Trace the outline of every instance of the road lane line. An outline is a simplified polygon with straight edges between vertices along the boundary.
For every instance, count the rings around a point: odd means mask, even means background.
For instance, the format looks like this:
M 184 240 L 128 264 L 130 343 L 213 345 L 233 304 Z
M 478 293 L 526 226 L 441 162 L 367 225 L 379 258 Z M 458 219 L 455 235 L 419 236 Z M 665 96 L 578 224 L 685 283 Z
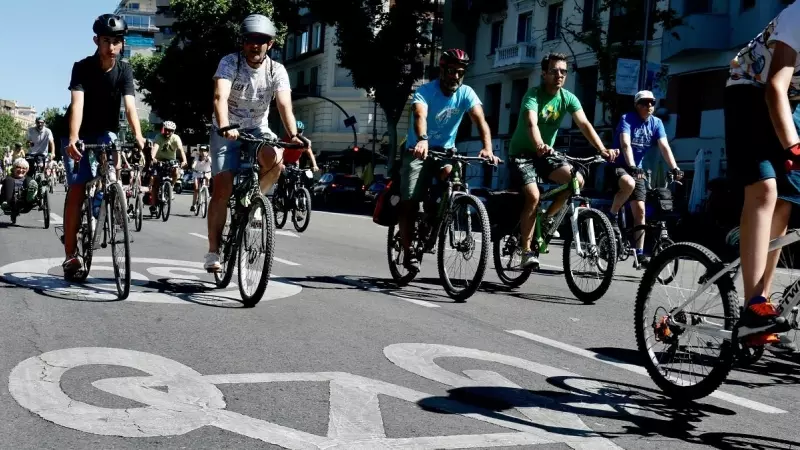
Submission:
M 339 216 L 353 218 L 357 218 L 367 220 L 372 220 L 372 216 L 361 215 L 357 214 L 350 214 L 331 212 L 325 211 L 313 210 L 314 214 L 323 214 Z
M 293 232 L 292 231 L 284 230 L 277 230 L 276 229 L 275 234 L 278 235 L 293 237 L 298 238 L 299 236 Z
M 439 308 L 440 306 L 433 303 L 422 300 L 406 298 L 398 296 L 394 296 L 395 298 L 408 302 L 422 306 L 430 308 Z
M 613 358 L 544 337 L 521 330 L 506 330 L 508 333 L 546 345 L 563 350 L 576 355 L 584 357 L 641 375 L 649 377 L 645 368 L 617 360 Z M 787 411 L 755 401 L 717 390 L 709 396 L 718 399 L 760 412 L 771 414 L 780 414 L 787 413 Z
M 292 266 L 299 266 L 302 264 L 297 263 L 273 256 L 273 260 L 280 263 Z M 198 233 L 191 232 L 190 235 L 203 239 L 208 240 L 207 236 L 202 234 Z

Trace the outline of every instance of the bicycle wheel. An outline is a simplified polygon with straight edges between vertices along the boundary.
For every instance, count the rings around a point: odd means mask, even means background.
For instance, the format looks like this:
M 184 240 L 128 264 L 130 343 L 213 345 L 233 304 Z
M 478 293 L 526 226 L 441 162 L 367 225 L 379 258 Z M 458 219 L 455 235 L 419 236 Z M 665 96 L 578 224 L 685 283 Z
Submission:
M 288 214 L 286 205 L 282 193 L 279 192 L 274 195 L 273 200 L 274 204 L 272 206 L 274 211 L 275 221 L 275 225 L 277 229 L 282 229 L 285 225 L 288 218 Z
M 416 277 L 417 273 L 406 270 L 403 265 L 404 253 L 398 225 L 393 225 L 388 228 L 387 247 L 387 257 L 391 276 L 399 286 L 404 286 L 411 282 Z M 416 248 L 416 243 L 412 241 L 412 248 Z
M 463 302 L 474 294 L 479 287 L 484 277 L 489 255 L 490 236 L 489 219 L 482 202 L 472 195 L 460 195 L 454 199 L 440 230 L 438 240 L 437 263 L 439 275 L 446 293 L 457 302 Z M 462 263 L 476 266 L 474 275 L 466 275 L 459 276 L 456 272 L 456 266 L 461 269 Z M 454 258 L 453 264 L 445 264 L 445 258 L 455 254 L 461 258 Z
M 206 218 L 207 216 L 208 211 L 209 195 L 208 189 L 204 187 L 201 191 L 200 194 L 201 199 L 202 199 L 201 203 L 202 213 L 202 218 Z
M 143 203 L 142 194 L 138 194 L 135 201 L 134 220 L 135 229 L 138 233 L 141 231 L 143 222 Z
M 114 183 L 109 187 L 109 198 L 107 220 L 109 230 L 115 280 L 119 299 L 123 300 L 127 298 L 130 292 L 131 276 L 130 249 L 130 242 L 127 213 L 124 199 L 122 191 L 118 184 Z
M 511 234 L 507 234 L 499 238 L 495 238 L 493 244 L 493 253 L 494 267 L 497 274 L 501 281 L 506 285 L 512 288 L 516 288 L 525 283 L 532 273 L 532 268 L 525 268 L 521 267 L 522 250 L 521 238 L 518 224 Z
M 298 189 L 295 193 L 294 203 L 292 210 L 292 219 L 294 227 L 297 232 L 304 232 L 308 227 L 310 223 L 310 218 L 312 209 L 311 204 L 311 195 L 305 187 Z
M 199 216 L 202 203 L 200 195 L 201 191 L 197 194 L 196 200 L 193 204 L 194 208 L 194 214 L 196 217 Z
M 235 223 L 230 209 L 226 207 L 226 221 L 219 245 L 219 249 L 221 268 L 220 272 L 214 272 L 215 281 L 218 288 L 226 288 L 231 281 L 236 263 L 235 255 L 239 241 L 240 227 L 238 217 Z
M 585 208 L 580 210 L 577 220 L 578 224 L 579 240 L 583 255 L 578 255 L 575 236 L 570 232 L 565 239 L 563 247 L 563 262 L 565 277 L 570 291 L 581 301 L 585 303 L 593 303 L 602 297 L 608 290 L 612 281 L 617 261 L 616 247 L 612 225 L 605 214 L 593 209 Z M 594 243 L 590 242 L 589 235 L 590 229 L 594 235 Z
M 253 307 L 260 301 L 267 287 L 271 270 L 274 247 L 274 218 L 270 203 L 262 196 L 255 196 L 252 202 L 244 228 L 240 234 L 240 242 L 238 248 L 239 288 L 243 303 L 247 307 Z
M 691 243 L 677 243 L 665 249 L 652 259 L 643 276 L 636 298 L 634 324 L 637 346 L 647 371 L 653 381 L 669 396 L 678 400 L 695 400 L 711 394 L 723 383 L 733 365 L 735 349 L 730 340 L 711 335 L 697 336 L 698 329 L 686 329 L 680 324 L 703 325 L 708 328 L 717 326 L 719 330 L 732 330 L 738 319 L 739 311 L 737 294 L 729 276 L 725 275 L 681 311 L 675 313 L 674 309 L 683 304 L 709 278 L 723 269 L 723 264 L 717 256 L 705 247 Z M 681 259 L 679 276 L 689 271 L 687 285 L 679 288 L 674 280 L 669 285 L 658 282 L 658 275 L 666 268 L 671 271 L 672 261 Z M 689 380 L 684 380 L 683 376 L 697 367 L 700 371 Z M 666 306 L 655 305 L 661 296 L 666 297 Z M 716 355 L 697 355 L 702 352 L 716 350 Z M 660 342 L 665 348 L 659 352 L 654 349 Z M 668 367 L 673 358 L 677 359 L 672 368 Z
M 166 222 L 169 217 L 171 209 L 172 197 L 173 189 L 171 183 L 165 183 L 162 187 L 162 193 L 163 197 L 162 208 L 161 215 L 162 213 L 162 221 Z
M 90 271 L 92 262 L 93 252 L 94 229 L 97 227 L 91 224 L 96 221 L 92 214 L 92 198 L 88 196 L 81 205 L 80 216 L 80 223 L 77 241 L 78 253 L 83 260 L 83 268 L 79 270 L 71 277 L 73 281 L 81 282 L 85 281 Z
M 47 191 L 43 191 L 41 195 L 42 195 L 41 202 L 41 208 L 43 213 L 44 225 L 44 229 L 48 229 L 50 225 L 50 213 L 49 198 L 49 194 Z
M 679 260 L 675 259 L 671 265 L 658 275 L 658 281 L 664 284 L 668 284 L 673 281 L 676 273 L 678 273 L 679 267 Z M 666 237 L 662 237 L 658 239 L 653 248 L 651 257 L 654 257 L 668 247 L 674 244 L 670 238 Z

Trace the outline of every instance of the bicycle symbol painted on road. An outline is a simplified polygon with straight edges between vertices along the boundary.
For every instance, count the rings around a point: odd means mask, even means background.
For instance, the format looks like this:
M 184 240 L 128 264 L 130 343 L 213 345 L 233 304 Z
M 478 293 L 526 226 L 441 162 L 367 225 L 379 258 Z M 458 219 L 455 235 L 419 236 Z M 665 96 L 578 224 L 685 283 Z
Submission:
M 461 402 L 450 397 L 436 396 L 386 382 L 344 372 L 264 373 L 204 375 L 177 361 L 149 353 L 117 348 L 72 348 L 53 351 L 23 361 L 13 369 L 9 377 L 9 392 L 20 405 L 43 418 L 58 425 L 92 434 L 133 438 L 183 435 L 202 427 L 211 426 L 290 449 L 325 448 L 369 449 L 436 448 L 465 448 L 563 443 L 574 449 L 619 449 L 617 445 L 593 432 L 578 415 L 555 407 L 553 399 L 524 390 L 498 373 L 484 370 L 467 370 L 461 375 L 445 370 L 436 363 L 437 358 L 463 358 L 503 364 L 547 377 L 577 377 L 571 372 L 518 358 L 474 349 L 432 344 L 404 343 L 387 346 L 383 353 L 395 365 L 417 375 L 455 388 L 490 387 L 518 389 L 526 405 L 515 409 L 528 420 L 499 411 Z M 320 436 L 227 410 L 225 398 L 217 385 L 275 382 L 327 382 L 330 394 L 327 436 Z M 428 410 L 459 415 L 505 428 L 507 432 L 480 434 L 392 438 L 386 436 L 378 395 L 388 396 L 423 406 Z M 135 401 L 146 406 L 121 409 L 101 407 L 70 398 L 62 389 L 61 378 L 68 370 L 88 365 L 112 365 L 132 368 L 150 374 L 146 376 L 110 378 L 93 381 L 92 386 L 104 392 Z M 604 390 L 603 383 L 578 378 L 571 383 L 589 394 Z M 607 412 L 607 406 L 577 399 L 571 406 Z
M 132 270 L 131 275 L 132 290 L 126 302 L 135 302 L 192 305 L 190 304 L 239 305 L 240 294 L 235 284 L 224 290 L 217 290 L 200 262 L 153 258 L 143 258 L 131 257 L 131 264 L 137 269 L 141 267 L 148 275 Z M 0 279 L 7 282 L 33 290 L 47 296 L 98 302 L 118 300 L 113 275 L 112 258 L 95 256 L 93 260 L 92 273 L 84 284 L 76 284 L 65 281 L 61 275 L 61 258 L 48 258 L 19 261 L 0 267 Z M 299 286 L 271 279 L 262 301 L 267 301 L 285 298 L 298 294 L 303 289 Z M 109 277 L 95 278 L 99 274 L 107 273 Z M 204 274 L 208 282 L 199 276 Z

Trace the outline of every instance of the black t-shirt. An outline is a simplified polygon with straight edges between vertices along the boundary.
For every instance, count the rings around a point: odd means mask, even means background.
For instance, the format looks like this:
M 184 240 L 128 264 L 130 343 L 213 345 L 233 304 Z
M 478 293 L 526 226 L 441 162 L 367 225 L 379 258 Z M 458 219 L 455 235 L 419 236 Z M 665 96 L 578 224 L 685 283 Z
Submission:
M 119 132 L 119 114 L 123 95 L 135 95 L 135 91 L 132 70 L 129 63 L 118 60 L 110 71 L 104 72 L 100 65 L 100 59 L 96 54 L 75 63 L 73 67 L 69 90 L 84 91 L 83 119 L 79 133 L 81 137 L 107 132 Z

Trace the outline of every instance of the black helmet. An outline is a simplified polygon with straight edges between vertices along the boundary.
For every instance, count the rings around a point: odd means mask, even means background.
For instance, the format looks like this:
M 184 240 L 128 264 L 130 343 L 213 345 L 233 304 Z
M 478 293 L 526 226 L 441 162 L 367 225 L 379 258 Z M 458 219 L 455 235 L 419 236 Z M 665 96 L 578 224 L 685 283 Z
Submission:
M 112 14 L 105 14 L 97 17 L 93 25 L 93 32 L 99 36 L 123 36 L 127 33 L 128 25 L 122 17 Z

